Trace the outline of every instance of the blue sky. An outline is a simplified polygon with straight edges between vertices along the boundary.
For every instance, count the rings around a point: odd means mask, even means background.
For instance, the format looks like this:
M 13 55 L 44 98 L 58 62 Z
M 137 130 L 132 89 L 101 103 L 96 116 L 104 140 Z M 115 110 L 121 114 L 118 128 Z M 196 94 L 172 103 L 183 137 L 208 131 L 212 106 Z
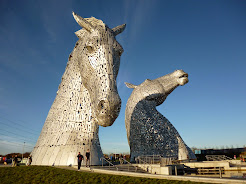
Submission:
M 124 23 L 127 24 L 125 31 L 116 37 L 125 50 L 121 58 L 121 65 L 117 80 L 119 93 L 122 100 L 122 108 L 119 116 L 111 127 L 100 127 L 99 134 L 102 148 L 105 153 L 114 152 L 129 152 L 126 135 L 124 119 L 125 106 L 132 90 L 125 87 L 124 82 L 128 82 L 138 85 L 148 78 L 153 79 L 172 72 L 177 69 L 182 69 L 189 74 L 189 83 L 176 89 L 158 109 L 177 129 L 188 146 L 202 148 L 241 147 L 246 145 L 246 135 L 245 131 L 246 121 L 246 77 L 245 73 L 246 65 L 246 1 L 236 0 L 185 0 L 174 0 L 170 1 L 158 0 L 106 0 L 102 1 L 98 0 L 47 1 L 49 0 L 36 1 L 0 0 L 0 7 L 0 154 L 12 152 L 21 152 L 25 141 L 25 151 L 31 151 L 40 133 L 49 110 L 54 100 L 70 53 L 73 49 L 77 39 L 74 33 L 81 28 L 72 17 L 72 10 L 85 18 L 93 16 L 104 21 L 111 28 Z

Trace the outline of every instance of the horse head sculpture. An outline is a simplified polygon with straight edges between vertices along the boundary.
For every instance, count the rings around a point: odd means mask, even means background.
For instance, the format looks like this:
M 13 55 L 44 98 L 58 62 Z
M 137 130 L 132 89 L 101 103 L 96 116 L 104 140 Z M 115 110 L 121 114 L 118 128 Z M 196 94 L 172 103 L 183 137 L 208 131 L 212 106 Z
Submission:
M 83 28 L 75 33 L 78 36 L 79 40 L 76 45 L 76 48 L 73 53 L 73 57 L 77 56 L 78 66 L 80 71 L 82 83 L 89 92 L 92 104 L 92 112 L 94 112 L 93 117 L 95 117 L 99 125 L 106 127 L 107 126 L 111 126 L 115 120 L 118 116 L 121 106 L 121 100 L 118 94 L 116 80 L 120 64 L 120 57 L 123 52 L 123 49 L 120 44 L 116 41 L 115 36 L 121 33 L 125 28 L 125 24 L 116 27 L 111 29 L 100 20 L 93 17 L 91 18 L 83 18 L 73 12 L 73 15 L 78 24 Z
M 81 152 L 83 156 L 89 148 L 91 155 L 91 164 L 96 165 L 101 164 L 100 158 L 103 156 L 98 135 L 99 129 L 99 125 L 104 127 L 112 125 L 119 114 L 121 106 L 121 100 L 117 90 L 116 79 L 120 64 L 120 57 L 123 52 L 121 45 L 114 38 L 124 30 L 125 24 L 116 27 L 111 29 L 100 20 L 93 17 L 89 18 L 83 18 L 73 12 L 73 15 L 77 23 L 83 28 L 75 33 L 79 39 L 70 55 L 62 80 L 58 88 L 57 95 L 51 107 L 41 133 L 32 153 L 33 157 L 33 165 L 77 165 L 76 153 Z
M 125 83 L 128 88 L 134 88 L 134 90 L 132 94 L 137 101 L 141 101 L 144 99 L 148 101 L 153 101 L 156 103 L 156 107 L 157 106 L 161 105 L 165 100 L 168 95 L 176 88 L 181 85 L 182 86 L 189 82 L 187 73 L 186 73 L 182 70 L 175 70 L 175 71 L 171 73 L 158 78 L 153 80 L 147 79 L 144 82 L 137 86 L 126 82 Z M 135 93 L 138 94 L 142 94 L 140 95 L 134 95 Z
M 161 113 L 157 111 L 156 106 L 161 105 L 165 100 L 170 93 L 179 86 L 188 83 L 188 74 L 181 70 L 177 70 L 172 73 L 158 78 L 153 80 L 147 79 L 139 85 L 134 85 L 129 83 L 125 83 L 128 88 L 134 88 L 133 92 L 129 98 L 126 106 L 125 117 L 125 122 L 127 133 L 128 142 L 130 147 L 130 152 L 132 161 L 139 156 L 148 155 L 160 155 L 163 157 L 170 157 L 181 160 L 188 159 L 196 159 L 195 155 L 194 155 L 190 149 L 184 142 L 178 132 L 175 128 Z

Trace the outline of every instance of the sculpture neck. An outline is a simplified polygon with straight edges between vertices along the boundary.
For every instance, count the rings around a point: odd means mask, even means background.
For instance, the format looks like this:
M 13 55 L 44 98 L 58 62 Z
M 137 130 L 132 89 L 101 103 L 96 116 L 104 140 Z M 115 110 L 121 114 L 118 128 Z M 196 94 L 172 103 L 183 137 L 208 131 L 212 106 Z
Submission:
M 79 70 L 78 63 L 77 59 L 73 57 L 73 51 L 70 56 L 67 64 L 66 69 L 62 77 L 62 80 L 59 86 L 57 94 L 56 99 L 53 105 L 56 106 L 61 106 L 61 98 L 63 103 L 66 103 L 61 107 L 69 107 L 66 109 L 62 109 L 67 112 L 65 113 L 69 115 L 69 121 L 77 123 L 82 122 L 90 122 L 92 118 L 91 99 L 88 91 L 84 86 L 81 79 L 81 75 Z M 57 108 L 59 107 L 55 107 L 53 108 Z

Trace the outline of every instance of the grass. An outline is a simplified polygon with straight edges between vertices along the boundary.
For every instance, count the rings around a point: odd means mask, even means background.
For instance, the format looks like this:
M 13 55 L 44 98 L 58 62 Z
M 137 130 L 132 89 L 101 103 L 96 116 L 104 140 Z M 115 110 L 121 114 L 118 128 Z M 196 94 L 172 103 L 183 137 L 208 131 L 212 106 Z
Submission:
M 94 183 L 111 184 L 109 183 L 116 184 L 137 184 L 139 183 L 150 184 L 154 183 L 155 184 L 199 184 L 195 182 L 185 181 L 178 181 L 158 179 L 143 178 L 124 176 L 111 175 L 94 173 L 70 170 L 62 169 L 53 167 L 41 166 L 28 166 L 30 167 L 23 166 L 20 167 L 0 167 L 0 183 L 3 184 L 17 183 L 24 184 L 33 183 L 31 184 L 48 183 L 61 183 L 72 184 L 81 183 L 85 184 Z

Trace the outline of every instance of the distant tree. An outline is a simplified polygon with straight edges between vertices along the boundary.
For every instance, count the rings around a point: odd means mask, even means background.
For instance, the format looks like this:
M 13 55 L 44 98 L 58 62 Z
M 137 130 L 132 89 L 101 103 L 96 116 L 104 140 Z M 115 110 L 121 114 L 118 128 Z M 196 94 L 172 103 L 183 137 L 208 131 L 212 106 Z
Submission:
M 6 154 L 5 157 L 9 158 L 13 158 L 11 157 L 17 155 L 17 157 L 22 157 L 22 154 L 20 153 L 8 153 L 10 154 Z
M 107 154 L 103 154 L 104 158 L 108 159 L 109 157 L 109 155 Z
M 29 158 L 28 157 L 30 154 L 30 152 L 27 152 L 23 154 L 24 159 L 25 158 Z

